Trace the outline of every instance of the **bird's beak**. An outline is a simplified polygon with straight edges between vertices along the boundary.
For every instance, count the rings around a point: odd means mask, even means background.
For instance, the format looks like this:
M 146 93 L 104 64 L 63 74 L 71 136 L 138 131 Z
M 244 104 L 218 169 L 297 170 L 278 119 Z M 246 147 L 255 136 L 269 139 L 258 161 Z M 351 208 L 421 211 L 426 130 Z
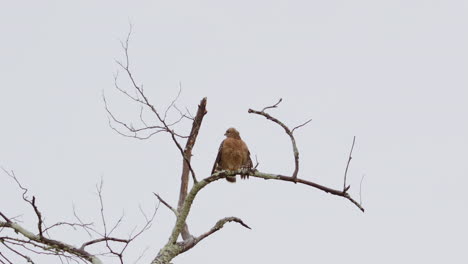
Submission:
M 227 136 L 227 132 L 225 132 L 224 136 Z

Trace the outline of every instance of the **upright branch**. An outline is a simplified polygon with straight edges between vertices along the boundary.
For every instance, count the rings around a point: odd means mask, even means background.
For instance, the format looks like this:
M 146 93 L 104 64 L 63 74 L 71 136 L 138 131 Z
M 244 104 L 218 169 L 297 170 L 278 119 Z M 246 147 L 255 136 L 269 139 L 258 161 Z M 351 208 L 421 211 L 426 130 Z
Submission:
M 185 158 L 183 162 L 183 167 L 181 179 L 181 185 L 179 201 L 179 208 L 182 202 L 186 195 L 188 186 L 188 181 L 190 169 L 190 165 L 192 154 L 192 150 L 195 144 L 203 119 L 207 112 L 206 107 L 207 102 L 207 98 L 205 96 L 200 102 L 196 116 L 193 118 L 191 131 L 186 142 L 183 154 Z M 195 184 L 197 182 L 196 178 L 193 178 Z M 194 176 L 193 172 L 191 176 Z
M 43 224 L 42 215 L 36 205 L 36 199 L 34 195 L 31 204 L 32 205 L 38 219 L 38 223 L 37 224 L 39 233 L 39 237 L 43 237 L 43 230 L 42 226 Z
M 352 153 L 354 148 L 355 142 L 356 137 L 354 135 L 351 148 L 348 158 L 347 163 L 344 174 L 344 176 L 343 191 L 347 191 L 350 187 L 351 186 L 346 186 L 346 180 L 349 166 L 352 159 Z
M 184 152 L 184 156 L 187 158 L 183 160 L 180 191 L 178 206 L 178 210 L 180 210 L 184 202 L 187 195 L 188 189 L 189 179 L 190 165 L 192 154 L 192 150 L 195 144 L 203 119 L 207 112 L 206 107 L 207 101 L 206 97 L 201 100 L 197 113 L 193 120 L 192 124 L 192 128 L 185 147 Z M 185 240 L 191 237 L 187 224 L 184 228 L 181 234 L 183 239 Z M 195 177 L 193 179 L 194 183 L 198 183 Z M 191 175 L 194 176 L 194 174 Z

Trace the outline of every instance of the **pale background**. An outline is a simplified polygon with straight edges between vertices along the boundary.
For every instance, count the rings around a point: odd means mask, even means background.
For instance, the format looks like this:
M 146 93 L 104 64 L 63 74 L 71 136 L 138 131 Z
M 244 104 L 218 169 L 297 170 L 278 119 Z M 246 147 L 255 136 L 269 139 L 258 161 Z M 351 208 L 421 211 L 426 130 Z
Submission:
M 364 214 L 346 200 L 304 186 L 253 179 L 232 184 L 222 181 L 209 186 L 198 196 L 188 221 L 194 234 L 205 232 L 221 217 L 238 216 L 251 226 L 251 231 L 233 223 L 172 262 L 179 263 L 467 263 L 468 181 L 468 2 L 463 0 L 349 1 L 159 1 L 0 1 L 0 166 L 13 170 L 37 198 L 47 222 L 73 221 L 72 204 L 84 220 L 99 223 L 99 210 L 95 187 L 103 177 L 106 214 L 111 224 L 125 211 L 126 218 L 118 234 L 126 236 L 133 227 L 142 223 L 138 205 L 149 211 L 156 202 L 152 192 L 158 192 L 175 206 L 178 196 L 181 159 L 167 135 L 161 134 L 146 141 L 123 138 L 109 128 L 101 96 L 104 90 L 114 111 L 127 120 L 136 120 L 135 106 L 113 90 L 113 75 L 117 69 L 114 60 L 123 58 L 118 41 L 126 36 L 130 20 L 134 27 L 130 53 L 135 74 L 158 109 L 163 110 L 176 94 L 179 80 L 184 88 L 178 104 L 194 112 L 202 97 L 208 97 L 208 110 L 194 151 L 193 164 L 200 177 L 208 176 L 225 128 L 236 127 L 260 162 L 260 171 L 288 174 L 294 169 L 290 143 L 282 130 L 264 119 L 247 113 L 248 108 L 260 109 L 282 97 L 285 103 L 271 112 L 292 127 L 312 117 L 312 123 L 297 132 L 302 164 L 300 177 L 340 189 L 348 152 L 354 135 L 357 139 L 349 175 L 352 195 L 359 200 L 359 184 L 363 174 L 362 194 Z M 150 247 L 140 263 L 148 263 L 167 240 L 175 218 L 161 205 L 154 226 L 128 250 L 128 263 L 133 263 L 146 246 Z M 11 216 L 23 214 L 24 225 L 35 231 L 35 216 L 20 198 L 21 191 L 3 173 L 0 177 L 0 209 Z M 54 237 L 79 246 L 88 237 L 66 228 Z M 57 259 L 39 259 L 39 263 L 60 263 Z

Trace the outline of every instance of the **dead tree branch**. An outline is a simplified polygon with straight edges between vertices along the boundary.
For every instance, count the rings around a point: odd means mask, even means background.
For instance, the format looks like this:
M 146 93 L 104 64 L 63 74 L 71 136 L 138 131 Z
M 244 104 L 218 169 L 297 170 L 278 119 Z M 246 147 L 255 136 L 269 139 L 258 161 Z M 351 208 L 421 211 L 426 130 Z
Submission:
M 223 178 L 236 175 L 247 175 L 268 180 L 273 180 L 284 181 L 303 184 L 334 195 L 342 197 L 348 200 L 364 212 L 364 208 L 348 194 L 349 187 L 342 190 L 333 189 L 304 179 L 298 178 L 299 164 L 299 153 L 293 133 L 296 129 L 303 127 L 312 120 L 309 120 L 291 130 L 282 122 L 264 111 L 268 109 L 276 108 L 282 100 L 280 99 L 276 104 L 264 108 L 260 111 L 249 109 L 249 113 L 261 115 L 270 120 L 276 123 L 282 127 L 291 140 L 293 148 L 295 164 L 295 169 L 292 176 L 288 176 L 261 172 L 255 168 L 251 169 L 242 169 L 234 171 L 219 171 L 206 178 L 199 182 L 195 182 L 190 191 L 185 197 L 183 201 L 179 199 L 179 206 L 176 217 L 176 222 L 171 234 L 168 242 L 159 252 L 157 256 L 153 259 L 152 264 L 168 264 L 176 256 L 188 250 L 194 246 L 199 242 L 210 235 L 221 229 L 225 223 L 233 221 L 239 223 L 245 227 L 250 228 L 237 217 L 229 217 L 219 220 L 215 226 L 208 231 L 197 237 L 189 236 L 178 242 L 177 239 L 183 232 L 186 227 L 186 221 L 192 206 L 194 200 L 199 191 L 200 191 L 209 184 Z
M 348 193 L 348 189 L 344 190 L 339 190 L 330 188 L 313 182 L 298 178 L 294 178 L 290 176 L 286 176 L 278 174 L 263 173 L 263 172 L 256 171 L 249 175 L 258 178 L 262 178 L 266 180 L 276 180 L 287 181 L 295 183 L 299 183 L 310 186 L 330 194 L 342 197 L 348 200 L 358 207 L 363 213 L 365 210 L 361 205 L 361 204 L 354 200 Z
M 54 228 L 61 226 L 67 226 L 71 227 L 76 230 L 76 227 L 82 228 L 86 230 L 86 229 L 94 224 L 90 223 L 82 223 L 84 224 L 78 223 L 74 223 L 62 222 L 58 222 L 46 228 L 45 228 L 43 232 L 45 233 Z
M 162 203 L 175 214 L 176 217 L 178 214 L 177 210 L 172 207 L 171 205 L 161 198 L 158 194 L 154 193 L 153 193 L 158 199 L 161 203 Z
M 42 237 L 43 237 L 43 232 L 42 227 L 43 223 L 42 216 L 39 210 L 36 205 L 36 199 L 34 195 L 33 198 L 31 202 L 32 205 L 38 219 L 38 224 L 37 222 L 39 232 L 39 236 Z
M 198 242 L 222 228 L 221 222 L 223 225 L 229 220 L 223 221 L 226 219 L 237 222 L 241 224 L 243 223 L 241 219 L 234 217 L 232 218 L 225 218 L 219 221 L 216 226 L 200 236 L 177 242 L 177 238 L 181 233 L 185 224 L 195 198 L 198 193 L 209 184 L 221 179 L 231 176 L 247 174 L 251 176 L 268 180 L 277 180 L 303 184 L 337 196 L 342 197 L 350 201 L 357 206 L 360 210 L 364 212 L 364 208 L 357 202 L 346 192 L 326 187 L 316 183 L 298 178 L 276 174 L 271 174 L 262 172 L 255 170 L 242 169 L 234 171 L 229 171 L 225 170 L 216 172 L 210 176 L 196 183 L 192 187 L 179 211 L 174 228 L 173 229 L 168 242 L 159 252 L 155 259 L 150 264 L 168 264 L 173 258 L 182 253 L 195 246 Z M 243 224 L 244 228 L 249 226 Z
M 186 157 L 183 162 L 180 189 L 178 207 L 178 213 L 184 202 L 187 195 L 188 189 L 189 180 L 190 164 L 192 155 L 192 151 L 196 141 L 203 119 L 207 112 L 206 107 L 207 101 L 207 97 L 203 98 L 198 106 L 198 109 L 196 115 L 193 120 L 192 124 L 192 128 L 184 150 L 184 157 Z M 191 236 L 186 223 L 181 235 L 184 240 L 189 239 Z M 198 183 L 197 182 L 196 178 L 193 178 L 194 183 Z M 193 172 L 191 176 L 194 176 Z
M 219 220 L 208 232 L 204 233 L 188 242 L 183 244 L 183 248 L 181 253 L 185 252 L 192 248 L 196 245 L 201 241 L 209 236 L 223 228 L 226 223 L 231 222 L 236 222 L 248 229 L 252 229 L 250 227 L 243 222 L 240 218 L 236 217 L 226 217 L 224 218 Z
M 178 139 L 179 138 L 187 139 L 187 145 L 189 146 L 194 144 L 192 133 L 188 136 L 183 136 L 176 132 L 173 127 L 184 119 L 191 120 L 190 114 L 188 115 L 184 114 L 177 108 L 175 104 L 181 93 L 181 86 L 179 83 L 179 92 L 166 109 L 162 115 L 150 101 L 148 97 L 145 93 L 142 85 L 138 85 L 130 67 L 129 44 L 132 31 L 131 26 L 130 29 L 125 40 L 120 42 L 124 53 L 124 62 L 117 60 L 115 61 L 125 73 L 131 84 L 131 88 L 136 95 L 132 95 L 127 90 L 120 87 L 118 83 L 118 73 L 114 77 L 114 85 L 116 90 L 117 90 L 126 96 L 131 100 L 137 103 L 148 111 L 153 114 L 159 124 L 149 125 L 143 119 L 143 111 L 141 107 L 139 116 L 143 125 L 136 128 L 132 125 L 120 120 L 113 114 L 108 105 L 104 96 L 103 96 L 105 108 L 109 118 L 109 124 L 112 129 L 121 135 L 140 139 L 147 139 L 158 133 L 163 132 L 169 133 L 173 142 L 180 153 L 184 161 L 184 167 L 186 166 L 191 175 L 195 183 L 197 181 L 195 172 L 190 163 L 191 153 L 191 149 L 183 149 Z M 171 122 L 167 120 L 169 110 L 173 108 L 179 112 L 180 116 L 176 121 Z M 113 122 L 126 130 L 129 134 L 122 132 L 111 124 Z M 191 131 L 198 133 L 198 132 L 201 121 L 197 129 Z M 147 133 L 142 136 L 141 133 Z
M 277 108 L 277 107 L 282 101 L 282 99 L 278 99 L 280 100 L 275 104 L 264 108 L 260 111 L 255 110 L 251 109 L 248 110 L 248 113 L 251 113 L 263 116 L 269 120 L 270 120 L 281 126 L 285 131 L 286 133 L 290 138 L 292 145 L 295 164 L 295 168 L 292 176 L 295 180 L 296 179 L 299 171 L 299 151 L 296 144 L 296 141 L 293 134 L 294 130 L 299 128 L 305 125 L 311 121 L 312 120 L 309 120 L 291 130 L 282 122 L 276 118 L 265 112 L 265 110 L 273 108 Z
M 22 196 L 24 201 L 31 205 L 37 217 L 37 224 L 39 233 L 35 234 L 11 218 L 8 217 L 4 212 L 0 212 L 0 216 L 5 221 L 0 221 L 0 232 L 6 229 L 12 230 L 19 237 L 0 236 L 0 245 L 8 249 L 10 253 L 21 257 L 30 263 L 34 263 L 32 259 L 21 251 L 28 251 L 37 254 L 50 255 L 65 259 L 68 263 L 70 259 L 78 263 L 80 261 L 95 264 L 103 264 L 97 254 L 84 250 L 88 246 L 103 243 L 108 251 L 103 253 L 113 255 L 119 259 L 120 263 L 123 263 L 123 254 L 130 243 L 151 227 L 155 217 L 158 207 L 155 207 L 153 214 L 149 217 L 142 211 L 145 221 L 143 225 L 140 229 L 134 228 L 138 231 L 134 234 L 130 234 L 129 238 L 125 239 L 111 236 L 111 233 L 119 226 L 122 221 L 122 216 L 112 228 L 108 232 L 107 225 L 104 213 L 104 206 L 102 194 L 102 182 L 97 188 L 99 199 L 102 224 L 104 232 L 100 232 L 91 227 L 92 224 L 86 224 L 79 218 L 74 209 L 74 213 L 80 223 L 59 222 L 46 227 L 43 220 L 42 215 L 37 205 L 37 200 L 34 195 L 31 200 L 27 197 L 28 189 L 22 185 L 16 176 L 13 171 L 8 171 L 2 168 L 5 173 L 15 181 L 18 186 L 22 191 Z M 79 248 L 59 240 L 50 238 L 49 231 L 60 226 L 82 227 L 91 236 L 88 230 L 92 231 L 100 236 L 83 243 Z M 114 250 L 110 242 L 115 242 L 123 244 L 120 250 Z M 8 257 L 3 255 L 3 259 L 8 262 Z
M 330 188 L 298 177 L 300 165 L 299 158 L 299 152 L 294 134 L 296 130 L 310 123 L 311 119 L 291 129 L 277 118 L 265 111 L 277 108 L 282 99 L 273 105 L 265 107 L 260 111 L 248 108 L 248 113 L 260 115 L 282 127 L 290 139 L 293 151 L 294 163 L 294 170 L 291 176 L 257 171 L 258 161 L 254 168 L 247 168 L 231 171 L 218 171 L 200 181 L 198 181 L 191 163 L 192 153 L 206 112 L 207 98 L 203 98 L 198 106 L 198 110 L 194 118 L 187 109 L 187 115 L 177 108 L 176 103 L 180 96 L 182 90 L 180 84 L 178 93 L 163 112 L 159 111 L 150 101 L 142 85 L 137 82 L 130 67 L 129 42 L 132 31 L 131 27 L 125 40 L 120 42 L 124 55 L 124 61 L 115 61 L 129 82 L 129 87 L 124 88 L 120 86 L 118 72 L 114 77 L 114 88 L 121 94 L 135 103 L 139 108 L 138 125 L 123 121 L 111 110 L 103 93 L 104 106 L 108 116 L 110 127 L 120 135 L 140 139 L 147 139 L 158 133 L 168 133 L 172 141 L 182 157 L 182 170 L 180 191 L 177 208 L 173 207 L 156 193 L 154 194 L 160 202 L 155 208 L 153 213 L 150 217 L 139 207 L 145 221 L 141 228 L 135 227 L 127 239 L 111 236 L 123 221 L 124 213 L 113 226 L 108 226 L 104 209 L 103 188 L 103 181 L 96 187 L 100 208 L 100 215 L 102 228 L 95 228 L 83 222 L 73 210 L 79 224 L 61 222 L 54 224 L 47 228 L 43 220 L 42 214 L 37 205 L 35 195 L 31 199 L 26 195 L 29 190 L 22 186 L 14 174 L 2 168 L 6 174 L 13 178 L 22 191 L 23 200 L 31 205 L 37 217 L 38 234 L 33 233 L 22 226 L 14 219 L 1 212 L 0 231 L 8 228 L 20 237 L 0 236 L 0 245 L 29 262 L 35 263 L 18 248 L 36 253 L 58 256 L 63 263 L 62 259 L 85 262 L 93 264 L 103 264 L 98 256 L 111 256 L 117 258 L 121 264 L 125 263 L 123 255 L 129 244 L 151 227 L 160 203 L 170 209 L 175 215 L 176 219 L 167 242 L 154 258 L 151 264 L 169 264 L 171 260 L 180 254 L 189 250 L 200 242 L 223 228 L 226 223 L 235 222 L 250 230 L 250 227 L 239 218 L 233 216 L 220 219 L 207 231 L 197 236 L 192 236 L 189 231 L 187 221 L 193 202 L 200 191 L 210 184 L 227 177 L 238 175 L 247 175 L 258 178 L 303 184 L 327 193 L 347 199 L 364 212 L 362 205 L 353 199 L 348 192 L 351 186 L 346 186 L 346 180 L 355 142 L 355 137 L 350 151 L 344 175 L 343 190 Z M 53 228 L 66 225 L 73 227 L 78 226 L 85 230 L 91 238 L 77 247 L 58 240 L 52 239 L 47 231 Z M 175 126 L 185 120 L 192 120 L 192 128 L 188 136 L 175 132 Z M 87 250 L 93 245 L 99 245 L 105 248 L 105 252 L 92 253 Z M 178 118 L 169 120 L 169 113 L 174 108 L 179 114 Z M 7 263 L 12 263 L 4 254 L 0 252 L 0 264 Z M 189 184 L 190 174 L 193 182 L 189 191 Z M 186 140 L 184 149 L 180 141 Z M 154 119 L 148 121 L 150 115 Z M 115 244 L 119 245 L 117 250 Z
M 352 159 L 352 153 L 354 148 L 355 142 L 356 137 L 354 135 L 350 152 L 348 157 L 347 164 L 345 169 L 344 176 L 343 191 L 346 192 L 350 187 L 351 186 L 346 186 L 346 180 L 349 166 Z
M 60 241 L 47 238 L 42 236 L 36 235 L 31 232 L 18 224 L 13 222 L 8 223 L 6 222 L 0 222 L 0 227 L 10 228 L 16 232 L 14 233 L 20 234 L 32 242 L 36 242 L 39 244 L 47 246 L 43 249 L 53 252 L 54 250 L 57 254 L 56 255 L 67 253 L 71 254 L 77 257 L 85 260 L 93 264 L 102 264 L 101 260 L 93 255 L 84 250 L 82 250 L 73 246 Z M 1 243 L 6 246 L 7 241 L 3 240 Z M 20 252 L 14 252 L 21 256 Z
M 299 153 L 297 148 L 296 141 L 293 135 L 294 130 L 307 124 L 312 120 L 309 120 L 291 130 L 281 121 L 265 112 L 266 109 L 277 108 L 278 104 L 283 100 L 280 99 L 275 105 L 263 108 L 262 112 L 251 109 L 247 112 L 263 116 L 269 120 L 279 125 L 284 129 L 286 133 L 290 138 L 293 148 L 295 164 L 295 169 L 292 176 L 287 176 L 275 174 L 269 174 L 256 171 L 253 171 L 253 174 L 249 174 L 252 176 L 267 179 L 273 179 L 305 184 L 326 192 L 331 194 L 343 197 L 347 199 L 357 206 L 364 213 L 364 208 L 356 201 L 349 195 L 348 191 L 351 186 L 346 186 L 346 177 L 350 161 L 351 161 L 352 157 L 351 157 L 355 142 L 355 137 L 353 138 L 353 142 L 349 156 L 345 172 L 344 181 L 344 185 L 343 190 L 337 190 L 323 186 L 319 184 L 309 181 L 302 179 L 297 178 L 299 167 Z
M 182 88 L 179 81 L 179 89 L 177 94 L 161 115 L 156 108 L 150 101 L 147 95 L 143 89 L 143 85 L 138 85 L 130 67 L 129 42 L 131 34 L 131 29 L 125 40 L 120 42 L 124 55 L 124 61 L 116 61 L 129 80 L 131 85 L 130 89 L 135 92 L 129 92 L 125 89 L 119 86 L 118 77 L 117 73 L 114 78 L 114 85 L 117 90 L 141 106 L 139 115 L 142 125 L 135 128 L 132 124 L 119 120 L 109 108 L 105 97 L 103 97 L 105 108 L 108 114 L 111 128 L 121 135 L 141 139 L 146 139 L 158 133 L 163 132 L 169 133 L 173 142 L 183 158 L 180 192 L 177 210 L 179 211 L 184 201 L 187 194 L 189 183 L 190 174 L 194 183 L 198 183 L 195 172 L 191 164 L 192 151 L 194 147 L 203 119 L 207 112 L 206 107 L 207 99 L 203 98 L 200 103 L 194 118 L 187 109 L 187 114 L 181 112 L 176 106 L 176 102 L 180 96 Z M 182 136 L 174 131 L 173 126 L 184 119 L 192 120 L 192 127 L 189 136 Z M 156 118 L 158 124 L 150 124 L 143 119 L 143 109 L 145 109 Z M 171 122 L 167 122 L 168 114 L 171 109 L 176 109 L 180 116 L 178 120 Z M 189 239 L 191 236 L 186 224 L 182 233 L 182 239 Z M 185 148 L 179 143 L 178 138 L 182 138 L 186 139 Z M 112 125 L 113 123 L 123 128 L 130 134 L 121 131 Z M 167 206 L 168 204 L 158 197 L 161 202 Z

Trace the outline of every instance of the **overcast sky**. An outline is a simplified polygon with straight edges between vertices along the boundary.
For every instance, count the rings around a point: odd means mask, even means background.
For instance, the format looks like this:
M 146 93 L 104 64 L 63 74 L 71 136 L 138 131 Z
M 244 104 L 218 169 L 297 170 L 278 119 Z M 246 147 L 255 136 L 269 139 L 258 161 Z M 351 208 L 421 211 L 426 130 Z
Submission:
M 85 221 L 99 223 L 99 206 L 95 187 L 103 178 L 105 211 L 109 223 L 114 223 L 124 211 L 126 218 L 117 234 L 126 237 L 134 226 L 143 224 L 139 206 L 149 213 L 156 202 L 152 192 L 157 192 L 173 205 L 177 203 L 182 159 L 166 134 L 159 134 L 145 141 L 121 137 L 109 127 L 102 99 L 103 91 L 111 108 L 122 120 L 138 122 L 138 107 L 113 89 L 113 76 L 118 69 L 114 60 L 123 58 L 119 40 L 125 38 L 131 21 L 134 27 L 129 49 L 134 75 L 159 110 L 163 111 L 177 94 L 180 81 L 183 89 L 177 105 L 194 113 L 200 100 L 208 97 L 208 110 L 194 151 L 193 164 L 200 178 L 208 176 L 226 127 L 236 127 L 265 172 L 290 174 L 294 168 L 290 142 L 282 129 L 261 117 L 248 114 L 247 108 L 261 109 L 283 97 L 284 102 L 270 113 L 292 127 L 312 118 L 311 124 L 295 132 L 302 160 L 299 177 L 335 188 L 341 188 L 347 157 L 353 136 L 357 137 L 348 179 L 352 196 L 360 200 L 359 184 L 363 176 L 361 199 L 367 213 L 362 213 L 348 201 L 304 186 L 253 179 L 232 184 L 222 181 L 210 185 L 198 195 L 188 220 L 192 233 L 197 235 L 208 230 L 219 218 L 236 215 L 252 226 L 252 231 L 233 223 L 172 262 L 179 264 L 198 263 L 467 263 L 466 238 L 468 234 L 468 118 L 468 2 L 463 0 L 349 1 L 165 1 L 1 1 L 0 18 L 0 166 L 12 170 L 37 199 L 47 223 L 74 221 L 72 206 Z M 158 210 L 155 225 L 128 250 L 127 261 L 132 264 L 145 248 L 150 247 L 139 263 L 149 263 L 167 240 L 175 218 L 162 205 Z M 0 174 L 0 210 L 11 216 L 22 215 L 23 225 L 32 230 L 36 228 L 34 213 L 21 200 L 21 192 L 10 178 Z M 51 235 L 77 246 L 89 239 L 86 234 L 66 228 Z M 39 259 L 39 264 L 60 262 L 55 259 Z M 188 133 L 188 123 L 179 128 L 181 133 Z M 129 82 L 120 74 L 121 86 Z

